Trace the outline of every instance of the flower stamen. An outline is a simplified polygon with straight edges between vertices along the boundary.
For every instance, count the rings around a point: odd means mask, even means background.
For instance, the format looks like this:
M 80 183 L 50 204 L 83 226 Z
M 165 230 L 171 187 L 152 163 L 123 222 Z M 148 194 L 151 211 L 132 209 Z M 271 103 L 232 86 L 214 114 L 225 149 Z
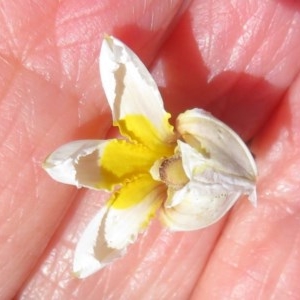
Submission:
M 160 178 L 166 185 L 174 190 L 178 190 L 182 188 L 189 180 L 183 168 L 181 156 L 177 155 L 164 159 L 160 165 L 159 170 L 159 176 Z

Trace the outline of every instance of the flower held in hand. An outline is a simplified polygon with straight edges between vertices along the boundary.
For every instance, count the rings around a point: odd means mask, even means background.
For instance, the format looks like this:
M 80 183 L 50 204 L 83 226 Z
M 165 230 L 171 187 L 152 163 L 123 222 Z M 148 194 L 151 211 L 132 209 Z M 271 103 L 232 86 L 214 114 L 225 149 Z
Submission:
M 76 247 L 73 268 L 76 275 L 82 278 L 90 275 L 124 254 L 128 245 L 134 242 L 140 232 L 144 231 L 150 221 L 158 210 L 161 221 L 172 230 L 181 231 L 195 230 L 206 227 L 216 222 L 231 208 L 241 195 L 245 194 L 254 205 L 256 204 L 256 181 L 257 171 L 253 157 L 239 136 L 226 125 L 202 109 L 193 109 L 180 114 L 176 121 L 176 131 L 168 122 L 170 115 L 165 111 L 162 99 L 156 84 L 144 65 L 134 53 L 120 41 L 110 36 L 106 36 L 103 42 L 100 57 L 100 71 L 104 90 L 112 113 L 114 125 L 118 126 L 123 139 L 97 140 L 83 140 L 71 142 L 59 148 L 46 159 L 43 167 L 53 179 L 80 187 L 84 187 L 111 192 L 110 200 L 89 223 Z

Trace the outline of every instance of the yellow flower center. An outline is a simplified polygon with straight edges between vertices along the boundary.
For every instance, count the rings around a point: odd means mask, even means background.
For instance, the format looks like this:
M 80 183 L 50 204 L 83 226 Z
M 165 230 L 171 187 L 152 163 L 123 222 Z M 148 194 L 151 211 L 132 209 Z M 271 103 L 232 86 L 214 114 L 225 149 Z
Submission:
M 168 156 L 173 154 L 175 142 L 174 138 L 173 127 L 169 124 L 168 120 L 171 116 L 168 114 L 166 114 L 164 121 L 162 125 L 162 132 L 159 132 L 156 127 L 155 128 L 148 118 L 142 115 L 128 115 L 123 119 L 118 121 L 117 124 L 120 130 L 121 134 L 125 137 L 129 138 L 130 141 L 141 144 L 150 149 L 156 153 L 162 156 Z
M 166 126 L 164 132 L 164 137 L 148 119 L 141 115 L 129 115 L 124 119 L 117 122 L 121 133 L 127 139 L 121 140 L 114 139 L 109 142 L 101 155 L 99 163 L 101 175 L 101 180 L 98 187 L 112 191 L 115 187 L 119 188 L 117 193 L 123 195 L 118 197 L 120 203 L 113 204 L 114 207 L 119 208 L 133 205 L 138 203 L 138 198 L 139 189 L 144 191 L 147 184 L 152 189 L 161 184 L 160 182 L 156 182 L 150 175 L 150 169 L 156 161 L 172 156 L 176 145 L 174 140 L 173 127 L 167 122 L 168 116 L 166 116 L 166 122 L 161 126 Z M 136 180 L 134 179 L 144 174 L 148 174 L 143 181 L 137 181 L 137 187 L 132 182 L 131 189 L 127 188 L 128 183 Z M 127 205 L 124 199 L 128 199 Z

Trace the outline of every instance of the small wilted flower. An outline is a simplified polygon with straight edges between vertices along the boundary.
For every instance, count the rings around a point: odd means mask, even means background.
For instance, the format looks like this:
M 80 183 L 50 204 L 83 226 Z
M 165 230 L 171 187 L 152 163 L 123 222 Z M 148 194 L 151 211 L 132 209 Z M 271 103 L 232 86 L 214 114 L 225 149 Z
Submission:
M 123 139 L 73 141 L 59 148 L 46 159 L 43 167 L 53 179 L 72 185 L 111 192 L 110 200 L 106 204 L 92 220 L 84 232 L 76 248 L 73 267 L 76 275 L 82 278 L 90 275 L 124 254 L 128 245 L 136 240 L 138 234 L 144 231 L 152 217 L 158 212 L 163 224 L 173 230 L 182 231 L 194 230 L 206 227 L 216 222 L 231 208 L 241 195 L 245 194 L 254 205 L 256 204 L 256 181 L 257 171 L 253 157 L 239 136 L 226 125 L 207 112 L 196 108 L 180 114 L 176 121 L 175 130 L 169 123 L 170 114 L 165 111 L 162 99 L 156 84 L 144 65 L 134 53 L 120 41 L 110 36 L 106 36 L 103 42 L 100 57 L 100 71 L 104 90 L 112 113 L 114 125 L 118 126 Z

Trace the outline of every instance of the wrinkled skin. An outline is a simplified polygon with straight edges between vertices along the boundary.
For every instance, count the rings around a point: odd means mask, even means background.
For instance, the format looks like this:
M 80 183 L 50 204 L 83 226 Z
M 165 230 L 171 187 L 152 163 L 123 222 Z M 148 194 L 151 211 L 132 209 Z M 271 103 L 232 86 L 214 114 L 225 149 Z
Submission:
M 300 255 L 300 178 L 298 165 L 300 161 L 300 77 L 300 5 L 291 0 L 257 1 L 159 1 L 132 0 L 122 1 L 100 0 L 79 1 L 75 0 L 58 1 L 48 0 L 31 1 L 16 0 L 0 2 L 0 81 L 1 193 L 0 204 L 1 240 L 0 257 L 0 299 L 91 299 L 299 299 Z M 97 65 L 100 46 L 104 32 L 115 35 L 129 45 L 151 69 L 165 100 L 166 108 L 175 115 L 188 108 L 199 107 L 205 108 L 226 122 L 242 135 L 255 155 L 259 171 L 258 185 L 259 203 L 256 209 L 243 197 L 225 218 L 207 229 L 184 233 L 173 233 L 161 227 L 155 220 L 149 229 L 129 250 L 127 255 L 109 267 L 84 280 L 75 279 L 70 272 L 73 253 L 76 242 L 87 223 L 107 198 L 104 193 L 81 190 L 55 182 L 40 168 L 46 155 L 62 144 L 75 139 L 103 138 L 117 134 L 111 128 L 110 114 L 102 89 Z

